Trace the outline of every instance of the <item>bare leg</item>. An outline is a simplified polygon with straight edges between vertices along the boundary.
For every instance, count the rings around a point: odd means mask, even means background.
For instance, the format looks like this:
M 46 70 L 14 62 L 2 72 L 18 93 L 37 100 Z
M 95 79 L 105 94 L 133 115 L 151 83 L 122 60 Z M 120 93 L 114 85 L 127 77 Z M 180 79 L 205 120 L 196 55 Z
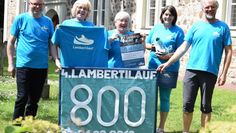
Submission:
M 160 112 L 160 120 L 159 127 L 160 129 L 164 129 L 165 124 L 168 114 L 168 112 Z
M 183 115 L 183 132 L 189 132 L 190 126 L 192 121 L 193 113 L 184 112 Z
M 211 118 L 211 113 L 207 113 L 206 115 L 206 113 L 202 113 L 201 116 L 201 127 L 205 128 L 208 122 L 210 122 Z

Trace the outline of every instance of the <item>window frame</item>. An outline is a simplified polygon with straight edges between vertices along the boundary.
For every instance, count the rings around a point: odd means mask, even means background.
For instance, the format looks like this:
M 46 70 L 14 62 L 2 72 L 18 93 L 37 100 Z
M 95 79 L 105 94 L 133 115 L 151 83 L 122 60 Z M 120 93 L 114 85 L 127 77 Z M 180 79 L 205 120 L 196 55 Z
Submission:
M 147 15 L 145 17 L 145 21 L 146 19 L 144 26 L 144 28 L 152 28 L 155 24 L 160 22 L 159 15 L 160 17 L 161 11 L 164 7 L 165 6 L 167 5 L 167 0 L 154 0 L 155 1 L 155 5 L 154 9 L 152 6 L 152 8 L 150 7 L 150 3 L 152 0 L 147 0 L 146 5 L 146 11 L 145 11 Z M 154 20 L 153 25 L 150 25 L 150 19 L 151 21 L 150 15 L 151 11 L 149 10 L 154 10 L 152 9 L 156 10 L 154 12 Z
M 235 11 L 236 9 L 236 0 L 234 4 L 233 1 L 233 0 L 229 0 L 227 4 L 227 18 L 226 16 L 227 20 L 226 20 L 230 28 L 236 30 L 236 14 L 235 16 L 234 20 L 235 18 L 235 23 L 234 21 L 235 25 L 233 26 L 232 27 L 231 22 L 233 18 L 232 17 L 232 6 L 235 6 Z
M 108 20 L 110 19 L 108 19 L 104 16 L 109 16 L 109 11 L 106 10 L 109 10 L 109 0 L 91 0 L 91 4 L 93 5 L 92 8 L 91 13 L 89 19 L 91 21 L 96 25 L 99 26 L 107 26 L 108 24 Z M 95 5 L 96 4 L 98 5 Z

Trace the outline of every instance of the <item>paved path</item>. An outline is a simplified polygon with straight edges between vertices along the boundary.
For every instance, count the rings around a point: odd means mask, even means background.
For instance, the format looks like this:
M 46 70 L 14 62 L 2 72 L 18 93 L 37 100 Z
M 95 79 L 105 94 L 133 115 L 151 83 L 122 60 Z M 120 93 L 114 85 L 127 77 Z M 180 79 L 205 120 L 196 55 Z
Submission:
M 236 93 L 236 85 L 230 84 L 226 84 L 222 86 L 215 86 L 218 88 L 226 89 L 235 91 Z

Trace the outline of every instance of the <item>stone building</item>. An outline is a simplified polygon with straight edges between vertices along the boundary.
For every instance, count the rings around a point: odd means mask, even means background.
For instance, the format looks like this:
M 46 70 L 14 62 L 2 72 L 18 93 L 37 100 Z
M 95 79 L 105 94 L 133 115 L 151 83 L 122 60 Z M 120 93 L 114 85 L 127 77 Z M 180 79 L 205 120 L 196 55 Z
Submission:
M 178 19 L 177 24 L 181 26 L 184 30 L 186 32 L 192 24 L 198 20 L 202 17 L 201 4 L 200 0 L 90 0 L 93 8 L 90 15 L 89 20 L 93 22 L 98 26 L 103 25 L 108 29 L 112 29 L 114 27 L 113 20 L 116 13 L 121 10 L 124 10 L 130 13 L 132 21 L 132 25 L 131 29 L 138 32 L 141 31 L 148 33 L 150 29 L 154 25 L 159 22 L 159 15 L 163 7 L 167 5 L 173 5 L 176 7 L 178 14 Z M 233 75 L 236 75 L 236 36 L 236 0 L 218 0 L 219 4 L 219 8 L 217 14 L 217 18 L 226 22 L 230 27 L 233 40 L 233 48 L 234 50 L 232 63 L 229 72 L 228 79 L 229 83 L 236 84 L 236 77 Z M 3 32 L 3 41 L 6 40 L 9 34 L 9 30 L 14 17 L 20 13 L 24 12 L 28 10 L 28 0 L 0 0 L 0 11 L 1 9 L 0 18 L 0 28 Z M 70 18 L 70 11 L 71 7 L 76 0 L 45 0 L 45 8 L 44 13 L 52 19 L 55 25 L 62 22 L 66 19 Z M 181 67 L 184 68 L 185 66 L 188 55 L 185 55 L 181 60 Z M 182 74 L 184 69 L 181 69 L 180 69 Z

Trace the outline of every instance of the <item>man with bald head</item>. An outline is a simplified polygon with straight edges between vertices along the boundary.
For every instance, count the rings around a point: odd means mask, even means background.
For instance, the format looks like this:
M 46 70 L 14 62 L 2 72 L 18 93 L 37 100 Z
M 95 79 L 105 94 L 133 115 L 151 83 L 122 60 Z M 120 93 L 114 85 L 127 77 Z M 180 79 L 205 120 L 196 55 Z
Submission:
M 30 0 L 28 4 L 29 4 L 29 11 L 16 16 L 14 20 L 11 28 L 10 35 L 7 46 L 8 66 L 8 71 L 14 78 L 16 75 L 17 91 L 17 96 L 14 109 L 13 120 L 20 117 L 31 116 L 36 116 L 37 112 L 38 104 L 47 75 L 48 63 L 48 52 L 49 42 L 53 33 L 53 24 L 50 18 L 46 17 L 42 13 L 44 6 L 44 0 Z M 13 54 L 13 48 L 16 48 L 16 65 L 14 65 Z
M 184 42 L 177 50 L 171 58 L 165 63 L 161 65 L 157 70 L 162 72 L 171 64 L 179 59 L 189 48 L 191 46 L 190 54 L 186 68 L 184 80 L 183 105 L 183 132 L 188 133 L 191 125 L 194 109 L 194 107 L 199 88 L 201 93 L 201 100 L 200 109 L 202 113 L 201 116 L 201 126 L 204 128 L 211 118 L 212 106 L 212 97 L 216 81 L 220 87 L 225 84 L 227 72 L 231 61 L 232 55 L 232 42 L 230 34 L 230 30 L 226 23 L 219 20 L 215 17 L 219 5 L 216 0 L 202 0 L 202 10 L 204 14 L 203 18 L 192 26 L 185 37 Z M 221 59 L 223 52 L 225 52 L 223 65 L 221 73 L 218 76 Z

